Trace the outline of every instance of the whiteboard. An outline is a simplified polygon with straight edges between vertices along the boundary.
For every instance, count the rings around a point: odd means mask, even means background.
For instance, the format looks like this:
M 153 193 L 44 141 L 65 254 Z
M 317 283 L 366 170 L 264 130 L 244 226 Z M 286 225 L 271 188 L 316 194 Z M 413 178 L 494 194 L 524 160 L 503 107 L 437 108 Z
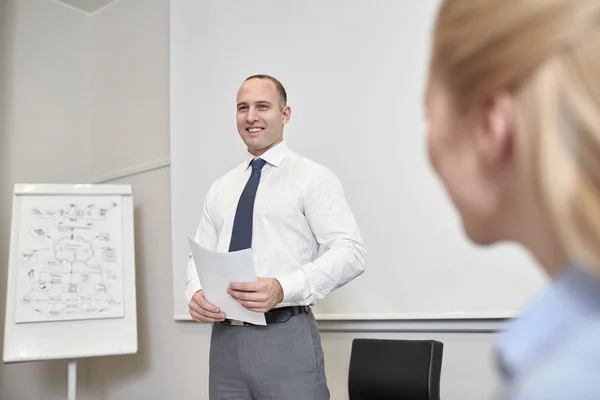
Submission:
M 137 330 L 132 187 L 127 185 L 16 184 L 14 188 L 10 251 L 8 271 L 5 332 L 3 354 L 4 362 L 15 362 L 39 360 L 76 358 L 137 353 Z
M 505 318 L 514 316 L 548 283 L 530 256 L 518 246 L 505 244 L 484 248 L 474 246 L 465 238 L 459 218 L 427 161 L 425 142 L 426 128 L 423 103 L 431 30 L 438 1 L 392 1 L 296 2 L 264 1 L 259 8 L 252 3 L 184 0 L 171 1 L 171 173 L 174 318 L 189 319 L 185 288 L 185 268 L 189 252 L 186 236 L 194 236 L 205 195 L 211 183 L 243 160 L 245 151 L 235 126 L 235 96 L 244 77 L 263 72 L 279 78 L 287 89 L 292 115 L 283 135 L 291 149 L 330 168 L 342 181 L 348 201 L 358 221 L 368 252 L 366 273 L 316 304 L 315 313 L 319 319 L 349 320 Z

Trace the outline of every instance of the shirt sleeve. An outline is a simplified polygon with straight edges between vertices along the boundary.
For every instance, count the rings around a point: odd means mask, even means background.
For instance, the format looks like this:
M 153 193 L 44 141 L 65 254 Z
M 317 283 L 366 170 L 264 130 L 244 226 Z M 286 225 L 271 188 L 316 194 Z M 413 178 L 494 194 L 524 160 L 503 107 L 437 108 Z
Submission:
M 346 284 L 364 272 L 366 260 L 366 249 L 360 234 L 357 222 L 346 200 L 341 182 L 331 171 L 323 167 L 314 174 L 307 188 L 305 204 L 305 211 L 306 217 L 316 239 L 325 251 L 314 261 L 304 265 L 298 270 L 288 275 L 277 277 L 282 287 L 284 294 L 283 303 L 292 303 L 302 305 L 308 305 L 325 297 L 334 290 Z
M 209 191 L 204 202 L 202 213 L 195 237 L 195 241 L 205 248 L 212 251 L 216 251 L 218 238 L 216 228 L 211 217 L 211 202 L 214 185 Z M 184 294 L 189 302 L 195 292 L 202 290 L 194 261 L 190 253 L 188 260 L 186 274 L 186 289 Z

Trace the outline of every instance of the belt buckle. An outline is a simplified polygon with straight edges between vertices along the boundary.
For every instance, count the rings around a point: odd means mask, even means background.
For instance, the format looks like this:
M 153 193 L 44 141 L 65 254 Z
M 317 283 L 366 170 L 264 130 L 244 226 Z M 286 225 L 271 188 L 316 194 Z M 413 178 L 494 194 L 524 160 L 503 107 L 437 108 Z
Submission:
M 242 321 L 231 319 L 230 322 L 231 325 L 234 326 L 245 326 L 244 322 Z

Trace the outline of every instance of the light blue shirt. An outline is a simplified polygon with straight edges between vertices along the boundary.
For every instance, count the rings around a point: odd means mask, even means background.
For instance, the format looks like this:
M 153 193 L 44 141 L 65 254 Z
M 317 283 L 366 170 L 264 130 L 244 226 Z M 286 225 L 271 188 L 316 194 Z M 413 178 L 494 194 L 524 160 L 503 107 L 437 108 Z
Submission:
M 512 322 L 500 338 L 498 345 L 499 367 L 504 385 L 501 400 L 600 400 L 600 279 L 574 266 L 570 266 L 561 275 L 556 278 L 547 292 L 519 318 Z

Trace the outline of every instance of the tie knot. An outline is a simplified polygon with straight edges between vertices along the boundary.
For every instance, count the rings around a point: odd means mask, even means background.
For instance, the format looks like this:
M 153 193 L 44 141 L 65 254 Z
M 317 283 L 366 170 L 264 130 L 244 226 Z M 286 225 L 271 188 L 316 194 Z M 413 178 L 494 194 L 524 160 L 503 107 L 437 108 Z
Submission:
M 260 171 L 264 166 L 266 162 L 265 160 L 258 158 L 255 159 L 251 161 L 252 170 L 255 171 Z

